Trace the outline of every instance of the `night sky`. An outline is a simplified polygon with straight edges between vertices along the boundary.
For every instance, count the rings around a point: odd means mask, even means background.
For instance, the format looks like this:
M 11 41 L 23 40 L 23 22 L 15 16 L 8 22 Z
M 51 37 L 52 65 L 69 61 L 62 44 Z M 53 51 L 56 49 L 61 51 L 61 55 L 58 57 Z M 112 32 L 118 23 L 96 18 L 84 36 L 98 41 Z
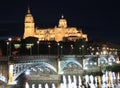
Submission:
M 0 2 L 0 39 L 1 39 L 14 36 L 18 36 L 23 35 L 24 29 L 24 18 L 26 14 L 28 6 L 29 6 L 32 14 L 34 18 L 36 24 L 34 24 L 40 28 L 54 27 L 54 26 L 58 25 L 58 22 L 61 17 L 62 13 L 63 14 L 67 21 L 69 27 L 73 26 L 78 28 L 78 29 L 82 28 L 83 32 L 84 33 L 88 34 L 88 36 L 89 40 L 96 39 L 104 40 L 107 41 L 115 43 L 120 43 L 120 3 L 118 2 L 116 2 L 120 0 L 4 0 Z

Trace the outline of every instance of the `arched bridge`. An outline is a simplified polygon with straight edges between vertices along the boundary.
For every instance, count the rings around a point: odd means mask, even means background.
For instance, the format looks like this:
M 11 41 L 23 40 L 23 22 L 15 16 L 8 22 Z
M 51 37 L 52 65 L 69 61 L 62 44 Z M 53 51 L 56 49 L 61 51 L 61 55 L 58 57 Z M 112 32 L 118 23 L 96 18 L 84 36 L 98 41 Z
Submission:
M 55 55 L 39 55 L 34 56 L 18 56 L 4 57 L 0 57 L 0 82 L 3 82 L 8 84 L 12 84 L 12 85 L 16 84 L 17 80 L 17 79 L 21 74 L 32 75 L 28 78 L 31 79 L 31 76 L 33 76 L 35 81 L 35 79 L 39 80 L 46 80 L 45 76 L 46 77 L 47 75 L 47 80 L 51 80 L 56 81 L 56 80 L 60 82 L 61 78 L 60 76 L 63 75 L 83 75 L 84 73 L 84 69 L 85 71 L 87 67 L 88 71 L 90 69 L 94 69 L 94 71 L 98 70 L 98 67 L 101 66 L 107 66 L 113 64 L 119 64 L 119 57 L 115 55 L 83 55 L 64 55 L 59 57 Z M 38 77 L 41 76 L 40 78 Z M 36 77 L 38 78 L 35 78 Z

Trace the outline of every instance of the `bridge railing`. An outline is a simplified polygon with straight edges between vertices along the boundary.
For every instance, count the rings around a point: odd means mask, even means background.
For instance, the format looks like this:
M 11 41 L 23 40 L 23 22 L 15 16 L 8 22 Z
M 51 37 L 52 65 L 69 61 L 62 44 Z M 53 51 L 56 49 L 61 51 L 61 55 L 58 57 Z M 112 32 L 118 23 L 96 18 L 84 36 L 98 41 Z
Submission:
M 89 55 L 83 55 L 85 56 L 81 55 L 60 55 L 62 56 L 54 55 L 35 55 L 29 56 L 31 55 L 27 55 L 25 56 L 15 56 L 14 55 L 13 60 L 27 60 L 25 59 L 29 60 L 40 59 L 52 59 L 64 57 L 64 58 L 67 57 L 67 58 L 70 57 L 74 57 L 78 58 L 83 57 L 97 57 L 97 55 L 91 55 L 93 56 Z
M 43 58 L 41 59 L 50 58 L 58 58 L 58 56 L 56 55 L 35 55 L 31 56 L 27 55 L 28 56 L 16 56 L 12 59 L 16 60 L 29 59 L 30 60 L 34 59 L 38 59 Z

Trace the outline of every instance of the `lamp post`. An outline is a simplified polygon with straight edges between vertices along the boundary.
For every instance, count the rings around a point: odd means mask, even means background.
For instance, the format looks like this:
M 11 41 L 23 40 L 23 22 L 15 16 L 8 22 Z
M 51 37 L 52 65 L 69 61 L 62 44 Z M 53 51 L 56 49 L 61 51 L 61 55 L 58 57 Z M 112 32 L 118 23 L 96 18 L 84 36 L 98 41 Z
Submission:
M 79 47 L 79 53 L 81 56 L 81 47 Z
M 49 52 L 49 57 L 50 55 L 50 50 L 51 46 L 49 44 L 48 46 Z
M 63 46 L 61 44 L 61 55 L 62 57 L 62 52 Z
M 9 48 L 9 54 L 11 57 L 11 44 L 12 38 L 8 38 L 9 44 L 8 42 Z
M 7 41 L 6 45 L 7 43 L 7 57 L 9 54 L 9 42 Z
M 59 47 L 60 43 L 59 42 L 57 43 L 58 47 L 58 58 L 59 56 Z
M 37 42 L 37 52 L 39 56 L 39 39 Z
M 81 48 L 82 46 L 82 55 L 84 52 L 84 47 L 86 46 L 82 45 Z
M 71 45 L 71 54 L 73 54 L 73 45 Z

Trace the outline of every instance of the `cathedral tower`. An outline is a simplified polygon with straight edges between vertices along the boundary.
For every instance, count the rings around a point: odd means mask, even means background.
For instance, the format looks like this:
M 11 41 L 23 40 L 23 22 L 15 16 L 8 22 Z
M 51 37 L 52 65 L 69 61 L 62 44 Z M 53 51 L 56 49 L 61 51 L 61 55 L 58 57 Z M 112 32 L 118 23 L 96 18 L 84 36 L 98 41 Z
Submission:
M 67 28 L 67 23 L 66 18 L 65 20 L 63 15 L 62 15 L 60 20 L 59 21 L 58 27 L 63 28 Z
M 27 14 L 26 14 L 24 22 L 24 34 L 23 38 L 26 39 L 24 38 L 32 36 L 33 37 L 35 33 L 34 34 L 35 30 L 35 25 L 33 17 L 31 13 L 30 14 L 30 9 L 28 8 Z
M 63 41 L 63 37 L 64 37 L 67 26 L 67 21 L 62 14 L 60 21 L 59 19 L 59 23 L 58 26 L 59 27 L 55 28 L 55 39 L 57 42 L 62 41 Z

